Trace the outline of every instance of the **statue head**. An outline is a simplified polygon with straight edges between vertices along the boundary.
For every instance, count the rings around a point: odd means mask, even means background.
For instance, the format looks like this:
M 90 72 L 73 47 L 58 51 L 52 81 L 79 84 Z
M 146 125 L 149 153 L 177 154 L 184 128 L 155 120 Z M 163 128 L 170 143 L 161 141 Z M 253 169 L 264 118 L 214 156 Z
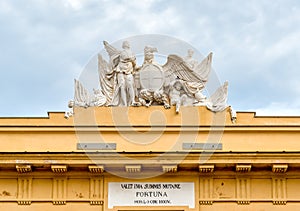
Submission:
M 157 52 L 157 48 L 156 48 L 149 46 L 145 46 L 144 51 L 144 56 L 146 61 L 148 61 L 153 60 L 154 56 L 154 52 Z
M 182 86 L 181 82 L 177 79 L 173 82 L 172 86 L 178 91 L 180 91 L 182 87 Z
M 128 41 L 123 41 L 122 46 L 123 49 L 129 49 L 130 47 L 130 45 Z
M 188 53 L 187 51 L 188 55 L 188 57 L 192 57 L 194 53 L 195 52 L 191 49 L 188 49 Z
M 71 108 L 73 108 L 75 104 L 76 103 L 72 100 L 71 99 L 68 103 L 68 107 Z

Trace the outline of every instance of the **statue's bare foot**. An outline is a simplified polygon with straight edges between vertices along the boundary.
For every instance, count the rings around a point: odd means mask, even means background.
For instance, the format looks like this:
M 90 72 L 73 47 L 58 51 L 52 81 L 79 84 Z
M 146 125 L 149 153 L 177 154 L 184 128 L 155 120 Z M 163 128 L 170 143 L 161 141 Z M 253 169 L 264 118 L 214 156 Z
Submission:
M 168 104 L 164 104 L 164 108 L 166 109 L 170 109 L 171 106 Z
M 131 105 L 131 106 L 136 107 L 138 107 L 142 105 L 140 102 L 133 102 Z
M 180 105 L 178 104 L 176 104 L 176 113 L 178 114 L 180 109 Z

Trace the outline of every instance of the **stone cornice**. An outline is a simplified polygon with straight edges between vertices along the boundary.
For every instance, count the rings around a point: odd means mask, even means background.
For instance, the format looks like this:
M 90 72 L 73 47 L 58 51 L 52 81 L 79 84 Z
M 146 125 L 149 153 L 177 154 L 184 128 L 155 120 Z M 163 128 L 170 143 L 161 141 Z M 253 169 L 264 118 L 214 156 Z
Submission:
M 27 165 L 22 164 L 24 165 L 20 164 L 17 164 L 16 166 L 16 170 L 20 173 L 27 173 L 32 171 L 31 167 L 32 166 L 27 164 Z
M 166 173 L 173 173 L 177 172 L 177 165 L 162 165 L 162 171 Z
M 91 173 L 103 173 L 104 171 L 104 166 L 102 165 L 89 165 L 88 168 Z
M 25 125 L 48 126 L 73 126 L 73 118 L 68 119 L 68 120 L 64 118 L 64 112 L 48 112 L 48 117 L 0 117 L 0 126 L 20 126 Z M 299 127 L 300 117 L 298 116 L 257 116 L 255 112 L 249 112 L 237 111 L 237 121 L 235 126 L 245 125 L 243 126 L 255 126 L 262 125 L 266 126 L 266 122 L 269 126 L 276 125 L 298 125 Z M 96 116 L 103 116 L 103 114 L 111 115 L 112 111 L 116 112 L 120 111 L 124 111 L 124 108 L 116 107 L 92 107 L 87 109 L 83 108 L 76 108 L 76 110 L 85 112 L 89 113 L 90 112 L 97 114 L 102 114 Z M 129 114 L 140 113 L 147 114 L 157 110 L 165 112 L 168 117 L 175 114 L 170 110 L 165 110 L 164 108 L 156 106 L 151 107 L 147 108 L 142 107 L 138 108 L 134 107 L 129 107 L 128 110 Z M 211 125 L 211 118 L 216 114 L 208 110 L 204 107 L 200 107 L 197 108 L 201 114 L 205 114 L 208 118 L 200 122 L 204 125 Z M 111 118 L 101 118 L 97 119 L 100 124 L 98 125 L 111 125 L 108 123 L 113 123 Z M 226 116 L 226 125 L 233 125 L 230 119 L 230 115 Z M 144 119 L 140 118 L 137 125 L 141 125 Z M 145 122 L 149 122 L 148 121 L 147 115 L 144 115 Z M 181 120 L 181 114 L 178 115 L 178 120 Z M 182 109 L 191 109 L 188 107 L 182 107 Z M 225 110 L 229 114 L 229 108 Z
M 299 171 L 300 167 L 300 153 L 231 153 L 215 153 L 210 155 L 204 164 L 199 164 L 200 158 L 205 158 L 206 153 L 192 153 L 188 154 L 176 153 L 166 153 L 162 155 L 157 153 L 123 153 L 119 155 L 115 153 L 96 153 L 92 154 L 78 153 L 5 153 L 0 155 L 0 166 L 3 171 L 15 168 L 20 173 L 24 173 L 28 174 L 42 170 L 51 171 L 55 173 L 66 173 L 68 168 L 75 169 L 82 169 L 79 171 L 84 171 L 94 173 L 104 173 L 104 167 L 109 170 L 113 168 L 114 170 L 130 172 L 141 172 L 142 166 L 146 172 L 151 170 L 155 171 L 172 172 L 181 172 L 180 169 L 203 173 L 209 173 L 213 171 L 218 171 L 226 169 L 235 172 L 245 172 L 249 173 L 253 167 L 258 171 L 267 171 L 274 174 L 290 172 L 295 170 Z M 101 163 L 101 165 L 95 165 L 95 163 Z M 25 164 L 20 163 L 21 161 Z M 288 167 L 289 171 L 287 172 Z
M 66 173 L 67 171 L 67 165 L 51 165 L 51 170 L 55 173 Z
M 199 165 L 199 172 L 204 173 L 212 173 L 214 170 L 214 165 Z
M 51 164 L 64 159 L 64 164 L 67 163 L 90 164 L 92 160 L 97 163 L 102 163 L 99 161 L 105 161 L 105 163 L 112 164 L 128 163 L 128 158 L 134 158 L 144 163 L 152 163 L 159 159 L 159 161 L 170 160 L 174 163 L 182 162 L 179 163 L 185 163 L 198 164 L 201 155 L 201 159 L 206 159 L 206 164 L 215 163 L 220 164 L 224 163 L 231 164 L 236 164 L 238 159 L 240 165 L 247 164 L 253 164 L 260 163 L 273 164 L 277 160 L 285 160 L 285 164 L 295 164 L 300 163 L 300 152 L 228 152 L 216 152 L 212 153 L 208 152 L 160 152 L 147 152 L 143 153 L 129 152 L 119 153 L 111 152 L 69 153 L 64 152 L 56 153 L 42 153 L 28 152 L 24 153 L 20 152 L 10 153 L 0 153 L 0 164 L 6 164 L 25 165 L 35 163 Z M 225 158 L 227 162 L 223 162 Z
M 141 172 L 142 167 L 140 166 L 142 165 L 125 165 L 125 171 L 129 173 L 137 173 Z

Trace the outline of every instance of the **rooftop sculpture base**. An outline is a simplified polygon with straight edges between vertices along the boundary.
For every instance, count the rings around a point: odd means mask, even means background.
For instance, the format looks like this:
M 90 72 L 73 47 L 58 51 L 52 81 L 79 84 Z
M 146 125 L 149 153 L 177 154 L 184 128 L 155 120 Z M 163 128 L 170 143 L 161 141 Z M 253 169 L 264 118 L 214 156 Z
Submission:
M 78 144 L 91 143 L 99 144 L 100 148 L 87 151 L 146 152 L 204 150 L 197 146 L 205 144 L 222 144 L 222 149 L 215 149 L 220 152 L 237 151 L 295 151 L 295 144 L 298 140 L 299 118 L 291 117 L 257 117 L 253 112 L 236 112 L 237 122 L 233 123 L 231 117 L 230 107 L 221 112 L 213 112 L 204 107 L 182 107 L 180 114 L 174 114 L 174 106 L 167 110 L 160 106 L 150 107 L 92 107 L 86 108 L 76 107 L 74 116 L 68 119 L 64 119 L 64 113 L 49 113 L 49 117 L 35 118 L 0 118 L 0 140 L 11 140 L 0 146 L 0 151 L 11 152 L 85 152 L 85 150 L 78 148 Z M 115 145 L 115 149 L 102 149 L 101 144 Z M 189 149 L 185 147 L 187 143 L 195 145 Z M 276 136 L 269 136 L 276 132 Z M 284 146 L 281 144 L 284 139 Z

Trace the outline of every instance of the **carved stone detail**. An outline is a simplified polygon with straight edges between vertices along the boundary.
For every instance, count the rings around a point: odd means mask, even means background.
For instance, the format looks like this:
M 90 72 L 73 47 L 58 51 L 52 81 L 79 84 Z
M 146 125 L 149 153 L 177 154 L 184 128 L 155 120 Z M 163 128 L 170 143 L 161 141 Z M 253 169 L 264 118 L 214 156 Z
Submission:
M 278 200 L 272 202 L 274 203 L 272 204 L 277 205 L 286 205 L 287 203 L 287 201 L 276 201 Z
M 214 171 L 214 165 L 199 165 L 199 172 L 204 173 L 210 173 Z
M 51 165 L 51 170 L 55 173 L 63 173 L 67 172 L 67 165 Z
M 60 201 L 54 201 L 52 202 L 54 206 L 55 205 L 66 205 L 66 201 L 62 201 L 58 200 Z
M 251 164 L 237 164 L 236 167 L 236 171 L 239 172 L 250 172 L 251 170 Z
M 136 173 L 141 172 L 141 165 L 126 165 L 125 167 L 125 171 L 129 173 Z
M 285 173 L 286 172 L 288 168 L 288 164 L 273 164 L 272 168 L 272 172 L 277 173 Z
M 248 178 L 237 178 L 236 181 L 236 188 L 237 202 L 240 205 L 246 205 L 250 204 L 250 179 Z
M 213 203 L 213 201 L 212 200 L 208 200 L 204 201 L 200 200 L 199 203 L 201 205 L 212 205 Z
M 93 166 L 95 165 L 89 165 L 88 168 L 91 173 L 103 173 L 104 171 L 104 167 L 102 164 L 101 166 L 97 165 Z
M 199 194 L 200 198 L 199 200 L 199 204 L 204 205 L 212 205 L 213 203 L 213 178 L 208 178 L 204 177 L 204 178 L 201 177 L 199 181 Z
M 18 199 L 18 203 L 17 201 L 18 205 L 31 205 L 31 201 L 29 200 L 25 200 L 19 201 Z
M 53 204 L 56 205 L 64 205 L 66 204 L 67 188 L 67 182 L 66 178 L 53 178 L 53 185 L 52 189 L 53 199 Z
M 286 196 L 287 195 L 286 178 L 272 178 L 272 190 L 273 190 L 272 194 L 273 200 L 273 204 L 280 205 L 285 205 L 287 201 Z
M 170 173 L 168 172 L 173 173 L 177 172 L 177 165 L 163 165 L 162 167 L 162 171 L 166 173 Z
M 237 204 L 242 205 L 249 205 L 250 204 L 250 200 L 241 200 L 243 201 L 238 200 L 237 203 Z
M 16 170 L 20 173 L 24 173 L 31 172 L 32 171 L 31 166 L 32 165 L 27 164 L 29 165 L 23 165 L 19 164 L 21 165 L 16 165 Z
M 18 189 L 17 194 L 18 204 L 21 205 L 29 205 L 31 204 L 31 200 L 32 184 L 32 178 L 18 178 Z
M 90 197 L 90 204 L 93 205 L 102 205 L 103 203 L 103 186 L 104 188 L 103 179 L 101 178 L 90 178 L 90 191 L 89 189 Z
M 103 205 L 103 201 L 102 200 L 100 201 L 96 201 L 92 200 L 94 201 L 90 201 L 90 205 Z
M 227 81 L 214 92 L 210 97 L 206 97 L 203 93 L 211 71 L 212 53 L 201 61 L 198 61 L 193 58 L 193 51 L 189 48 L 187 57 L 183 57 L 172 53 L 168 55 L 166 64 L 160 64 L 155 61 L 155 54 L 159 49 L 149 46 L 145 46 L 144 51 L 144 60 L 142 64 L 138 65 L 135 55 L 131 50 L 128 40 L 123 42 L 122 49 L 118 49 L 104 40 L 104 46 L 109 56 L 109 61 L 107 61 L 98 53 L 98 72 L 100 85 L 100 89 L 94 89 L 92 94 L 87 90 L 80 81 L 75 80 L 75 93 L 74 100 L 71 100 L 68 105 L 70 109 L 77 107 L 108 106 L 141 106 L 162 105 L 167 109 L 174 105 L 176 113 L 179 113 L 181 106 L 205 106 L 209 109 L 215 112 L 224 111 L 227 107 L 227 95 L 228 83 Z M 65 118 L 68 118 L 74 115 L 74 110 L 66 111 Z

